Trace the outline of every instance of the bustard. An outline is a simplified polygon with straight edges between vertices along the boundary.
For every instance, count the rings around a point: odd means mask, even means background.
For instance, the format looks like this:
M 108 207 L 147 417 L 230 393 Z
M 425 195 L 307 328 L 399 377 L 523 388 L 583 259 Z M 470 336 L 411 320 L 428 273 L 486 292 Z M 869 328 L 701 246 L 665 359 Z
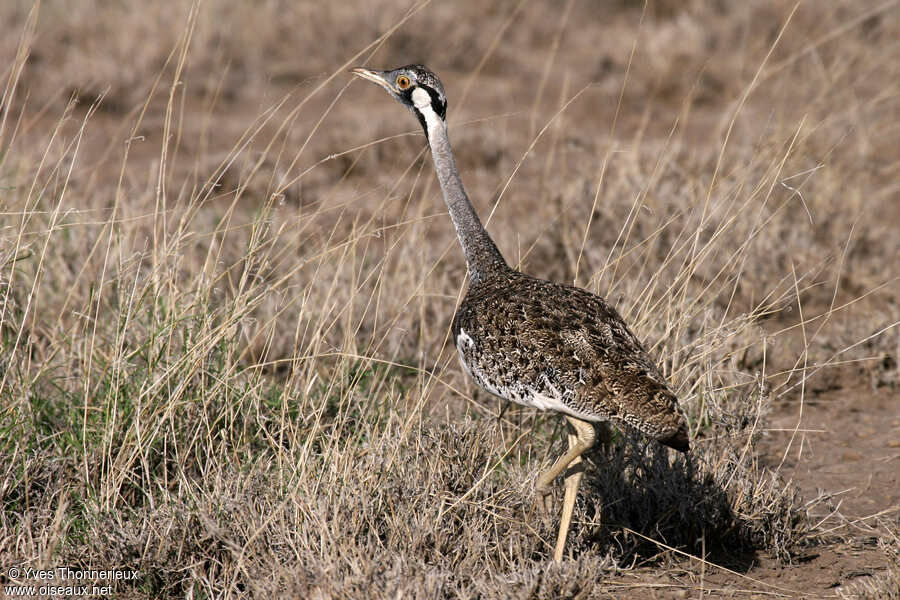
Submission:
M 510 268 L 480 221 L 464 189 L 450 145 L 445 118 L 447 103 L 441 80 L 422 65 L 411 65 L 386 71 L 355 68 L 352 73 L 377 84 L 416 115 L 424 129 L 447 207 L 465 256 L 470 280 L 468 290 L 454 317 L 452 329 L 462 366 L 481 388 L 493 394 L 527 406 L 564 413 L 571 426 L 567 451 L 537 480 L 536 489 L 541 506 L 549 512 L 549 485 L 565 470 L 565 497 L 554 557 L 558 563 L 562 558 L 582 472 L 581 455 L 594 444 L 595 434 L 592 422 L 605 421 L 628 425 L 674 449 L 685 452 L 689 447 L 686 423 L 675 396 L 655 364 L 615 309 L 600 297 L 579 288 L 534 278 Z

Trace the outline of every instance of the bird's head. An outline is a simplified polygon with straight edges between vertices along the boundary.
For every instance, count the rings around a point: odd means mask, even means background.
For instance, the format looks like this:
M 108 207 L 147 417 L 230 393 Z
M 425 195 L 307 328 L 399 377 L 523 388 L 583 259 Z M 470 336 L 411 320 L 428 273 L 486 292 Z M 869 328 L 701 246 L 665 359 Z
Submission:
M 361 68 L 355 68 L 350 71 L 360 77 L 378 84 L 399 102 L 416 114 L 427 134 L 430 128 L 445 121 L 447 104 L 446 98 L 442 84 L 436 75 L 422 65 L 408 65 L 397 69 L 384 71 Z

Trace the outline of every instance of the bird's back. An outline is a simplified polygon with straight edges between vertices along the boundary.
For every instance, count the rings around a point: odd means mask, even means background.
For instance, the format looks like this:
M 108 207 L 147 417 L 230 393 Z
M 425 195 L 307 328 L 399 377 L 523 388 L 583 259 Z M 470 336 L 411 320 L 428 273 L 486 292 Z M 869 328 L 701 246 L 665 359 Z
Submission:
M 472 284 L 454 319 L 453 331 L 462 364 L 480 387 L 503 398 L 528 406 L 559 411 L 589 421 L 609 420 L 619 424 L 625 423 L 682 452 L 688 449 L 687 427 L 676 398 L 658 368 L 615 310 L 602 298 L 579 288 L 537 279 L 509 269 Z

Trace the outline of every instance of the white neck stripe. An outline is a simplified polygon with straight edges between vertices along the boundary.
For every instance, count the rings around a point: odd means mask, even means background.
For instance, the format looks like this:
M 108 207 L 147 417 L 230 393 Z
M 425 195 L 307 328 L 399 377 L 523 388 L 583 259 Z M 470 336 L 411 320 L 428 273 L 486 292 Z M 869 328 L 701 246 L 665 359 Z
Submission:
M 417 88 L 413 90 L 411 97 L 415 110 L 422 114 L 428 134 L 430 138 L 439 128 L 444 126 L 443 120 L 438 116 L 433 107 L 431 95 L 425 90 L 421 88 Z
M 444 123 L 429 104 L 423 108 L 416 108 L 424 118 L 429 137 L 429 138 L 433 137 L 434 133 L 444 126 Z
M 423 110 L 427 106 L 431 106 L 431 97 L 429 93 L 425 90 L 420 87 L 416 87 L 413 91 L 411 96 L 413 103 L 418 109 Z

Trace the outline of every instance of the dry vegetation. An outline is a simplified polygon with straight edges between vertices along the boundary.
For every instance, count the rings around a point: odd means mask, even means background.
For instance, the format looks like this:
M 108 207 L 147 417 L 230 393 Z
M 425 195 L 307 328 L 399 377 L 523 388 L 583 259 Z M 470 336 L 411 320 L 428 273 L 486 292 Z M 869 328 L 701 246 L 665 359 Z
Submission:
M 897 2 L 703 1 L 340 3 L 210 1 L 191 3 L 12 1 L 0 5 L 3 92 L 0 116 L 0 566 L 138 568 L 142 579 L 117 587 L 117 597 L 379 597 L 454 598 L 660 596 L 682 589 L 716 591 L 704 577 L 728 573 L 728 595 L 750 589 L 786 597 L 797 591 L 761 580 L 753 567 L 766 557 L 794 566 L 815 548 L 843 542 L 858 533 L 823 496 L 802 498 L 788 473 L 760 450 L 771 410 L 802 406 L 811 386 L 852 375 L 862 389 L 897 385 L 900 132 L 900 23 Z M 686 459 L 626 433 L 592 452 L 565 563 L 548 561 L 556 523 L 543 521 L 533 505 L 534 480 L 565 444 L 559 417 L 505 405 L 477 391 L 459 368 L 447 331 L 466 274 L 415 120 L 372 87 L 350 82 L 347 65 L 393 66 L 423 61 L 442 75 L 450 99 L 451 133 L 469 191 L 509 261 L 537 276 L 578 284 L 609 297 L 659 358 L 689 413 L 694 450 Z M 868 531 L 893 566 L 862 582 L 810 594 L 898 598 L 897 511 L 887 510 Z

